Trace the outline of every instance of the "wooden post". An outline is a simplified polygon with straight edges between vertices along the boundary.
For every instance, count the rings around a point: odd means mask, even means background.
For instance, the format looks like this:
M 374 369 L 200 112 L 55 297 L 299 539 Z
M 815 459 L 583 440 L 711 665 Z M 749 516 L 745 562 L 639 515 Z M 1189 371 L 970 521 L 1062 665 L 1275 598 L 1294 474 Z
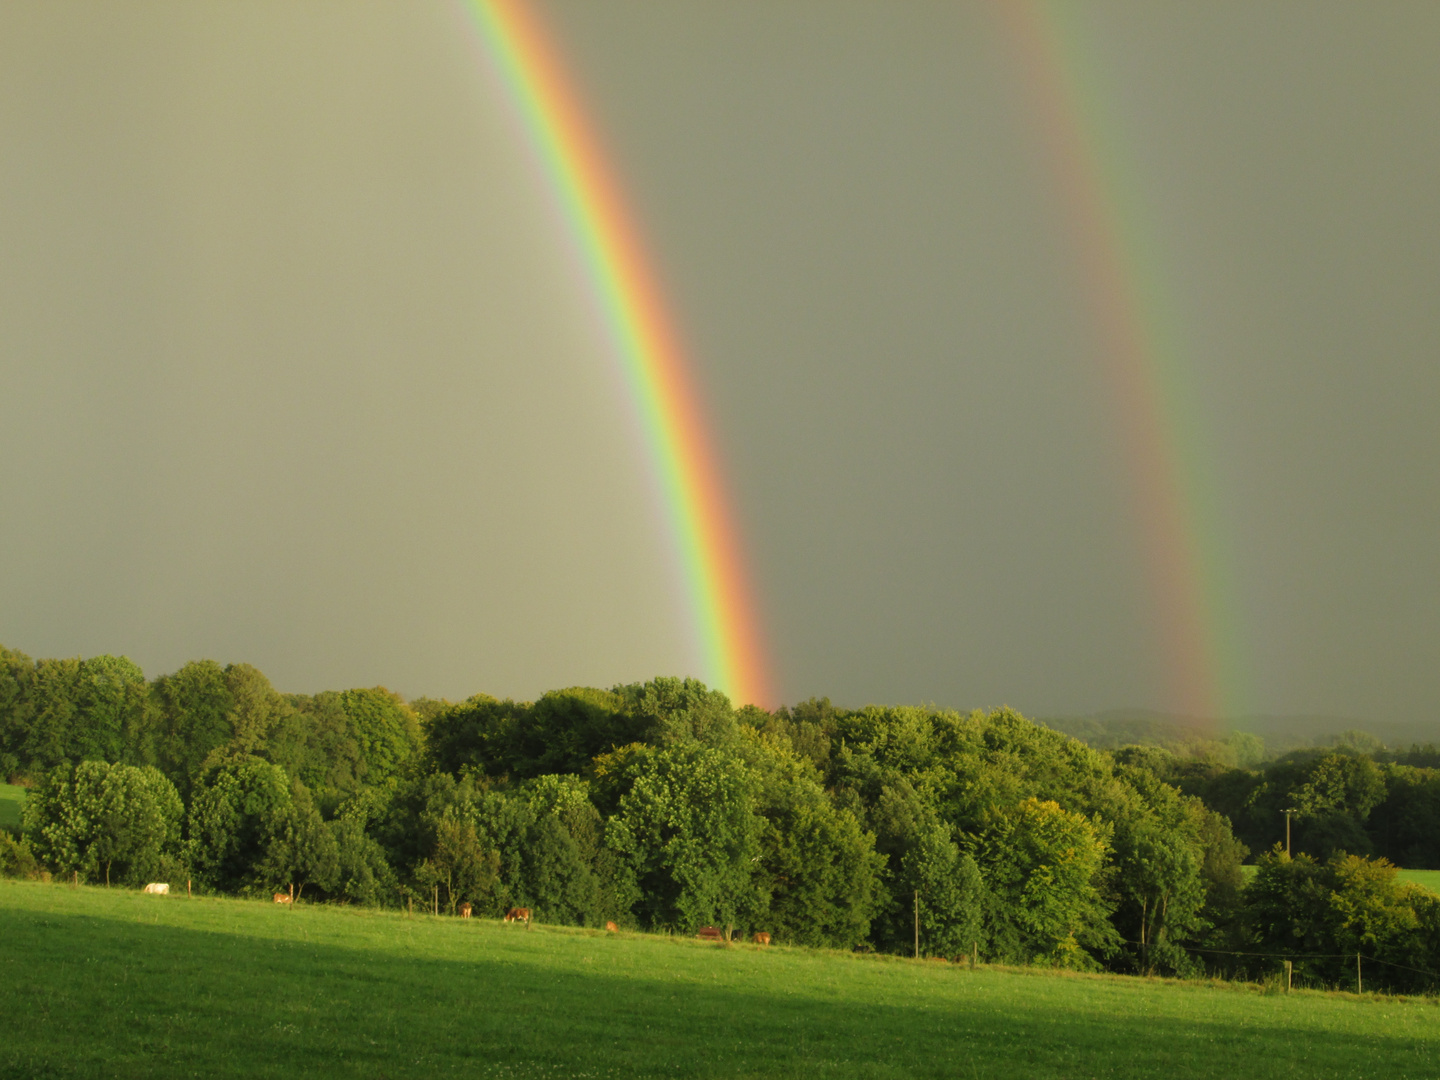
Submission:
M 72 872 L 72 887 L 78 888 L 78 870 Z
M 289 886 L 289 891 L 292 910 L 295 894 L 295 887 L 292 881 Z
M 972 942 L 971 964 L 970 965 L 972 971 L 976 970 L 978 963 L 978 942 Z
M 192 893 L 191 886 L 191 879 L 187 879 L 187 898 L 191 897 Z
M 1363 993 L 1363 989 L 1361 965 L 1361 955 L 1357 950 L 1356 964 L 1357 994 Z
M 915 890 L 914 897 L 914 958 L 919 959 L 919 920 L 918 897 L 918 890 Z
M 1293 962 L 1289 960 L 1284 961 L 1286 984 L 1285 988 L 1287 993 L 1291 991 L 1293 984 Z
M 434 886 L 433 909 L 433 914 L 438 917 L 438 883 Z

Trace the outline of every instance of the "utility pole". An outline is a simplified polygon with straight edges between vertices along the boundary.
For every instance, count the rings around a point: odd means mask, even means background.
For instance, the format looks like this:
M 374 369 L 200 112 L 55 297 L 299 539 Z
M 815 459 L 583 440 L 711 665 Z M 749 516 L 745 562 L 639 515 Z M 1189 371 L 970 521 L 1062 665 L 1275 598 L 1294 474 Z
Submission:
M 919 919 L 918 896 L 918 889 L 914 894 L 914 958 L 919 959 Z
M 1285 849 L 1288 858 L 1291 852 L 1291 815 L 1299 811 L 1291 807 L 1281 811 L 1285 814 L 1286 822 L 1286 842 Z

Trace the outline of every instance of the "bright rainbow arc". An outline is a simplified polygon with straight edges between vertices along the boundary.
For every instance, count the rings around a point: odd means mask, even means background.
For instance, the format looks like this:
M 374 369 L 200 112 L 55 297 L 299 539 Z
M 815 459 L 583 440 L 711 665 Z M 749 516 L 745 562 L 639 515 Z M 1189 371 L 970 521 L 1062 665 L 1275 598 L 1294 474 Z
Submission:
M 757 611 L 730 502 L 687 362 L 622 196 L 557 54 L 539 24 L 518 0 L 465 0 L 486 51 L 512 99 L 576 243 L 594 289 L 642 425 L 685 580 L 705 680 L 741 703 L 774 704 Z
M 1086 68 L 1080 34 L 1060 4 L 1041 0 L 1004 0 L 1001 7 L 1020 55 L 1033 106 L 1039 118 L 1099 332 L 1133 480 L 1133 496 L 1151 590 L 1155 598 L 1172 696 L 1181 712 L 1202 720 L 1237 714 L 1240 693 L 1237 636 L 1223 629 L 1233 622 L 1217 520 L 1217 502 L 1210 476 L 1200 461 L 1202 442 L 1173 316 L 1160 285 L 1159 262 L 1146 239 L 1156 232 L 1143 226 L 1143 201 L 1134 194 L 1120 166 L 1119 140 L 1105 130 L 1106 112 L 1092 72 Z

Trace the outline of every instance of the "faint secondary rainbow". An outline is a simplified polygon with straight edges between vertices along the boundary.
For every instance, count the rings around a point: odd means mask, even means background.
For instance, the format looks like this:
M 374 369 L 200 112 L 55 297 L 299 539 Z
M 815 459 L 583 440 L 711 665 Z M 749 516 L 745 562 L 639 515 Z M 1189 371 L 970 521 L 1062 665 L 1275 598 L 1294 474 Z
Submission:
M 1145 202 L 1128 182 L 1121 149 L 1080 32 L 1076 7 L 1040 0 L 1001 0 L 1001 8 L 1016 45 L 1082 271 L 1119 416 L 1120 432 L 1133 473 L 1133 498 L 1149 580 L 1156 606 L 1174 708 L 1196 718 L 1235 716 L 1240 699 L 1238 648 L 1227 585 L 1215 492 L 1203 460 L 1196 396 L 1189 383 L 1175 317 L 1162 286 L 1154 240 L 1158 233 L 1146 221 Z
M 774 704 L 758 615 L 730 502 L 689 367 L 643 247 L 611 170 L 553 45 L 530 11 L 517 0 L 464 0 L 487 54 L 511 98 L 574 240 L 595 293 L 643 429 L 687 587 L 689 606 L 705 681 L 726 691 L 737 703 Z

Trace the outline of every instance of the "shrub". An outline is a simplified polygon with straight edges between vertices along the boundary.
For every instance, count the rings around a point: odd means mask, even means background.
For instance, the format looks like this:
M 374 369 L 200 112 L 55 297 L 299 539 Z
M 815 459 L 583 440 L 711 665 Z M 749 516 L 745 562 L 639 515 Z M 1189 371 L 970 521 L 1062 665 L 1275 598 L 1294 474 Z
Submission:
M 0 831 L 0 876 L 15 878 L 34 879 L 40 877 L 40 867 L 25 840 L 12 837 L 8 832 Z

